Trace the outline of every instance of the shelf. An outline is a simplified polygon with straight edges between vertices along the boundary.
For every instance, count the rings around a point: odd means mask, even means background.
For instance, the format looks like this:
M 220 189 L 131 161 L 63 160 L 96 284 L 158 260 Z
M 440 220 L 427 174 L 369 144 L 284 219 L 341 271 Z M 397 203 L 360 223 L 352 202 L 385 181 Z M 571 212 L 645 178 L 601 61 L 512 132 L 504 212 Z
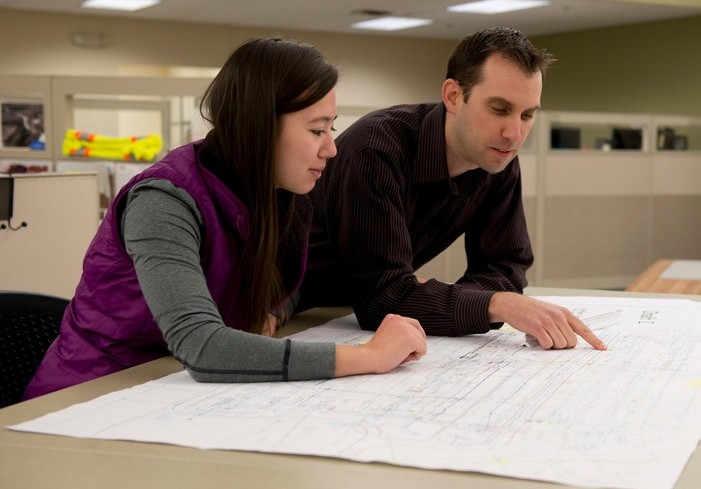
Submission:
M 17 107 L 28 110 L 38 107 L 43 119 L 44 149 L 31 149 L 27 146 L 15 146 L 8 135 L 3 138 L 0 148 L 0 158 L 23 160 L 49 160 L 54 163 L 59 159 L 67 158 L 62 153 L 62 143 L 67 130 L 72 129 L 114 137 L 144 136 L 157 133 L 163 140 L 163 150 L 151 160 L 157 161 L 169 150 L 200 136 L 202 132 L 201 128 L 192 128 L 193 121 L 201 122 L 197 112 L 200 99 L 211 80 L 206 78 L 130 77 L 23 77 L 1 76 L 0 81 L 0 102 L 7 111 L 6 120 L 10 117 L 10 109 Z M 116 158 L 104 158 L 105 162 Z
M 109 201 L 129 178 L 142 170 L 149 164 L 162 158 L 169 150 L 202 136 L 203 129 L 192 124 L 202 124 L 198 112 L 200 99 L 211 80 L 204 78 L 117 77 L 23 77 L 1 76 L 0 81 L 0 102 L 8 113 L 3 121 L 15 116 L 9 109 L 19 109 L 27 113 L 37 108 L 43 119 L 42 125 L 44 148 L 32 150 L 28 145 L 16 146 L 9 132 L 0 145 L 0 172 L 14 169 L 14 173 L 51 171 L 70 172 L 97 172 L 100 185 L 101 207 L 106 207 Z M 121 153 L 99 158 L 64 155 L 62 149 L 64 138 L 69 128 L 114 138 L 139 137 L 158 134 L 163 142 L 162 149 L 146 162 L 125 159 Z

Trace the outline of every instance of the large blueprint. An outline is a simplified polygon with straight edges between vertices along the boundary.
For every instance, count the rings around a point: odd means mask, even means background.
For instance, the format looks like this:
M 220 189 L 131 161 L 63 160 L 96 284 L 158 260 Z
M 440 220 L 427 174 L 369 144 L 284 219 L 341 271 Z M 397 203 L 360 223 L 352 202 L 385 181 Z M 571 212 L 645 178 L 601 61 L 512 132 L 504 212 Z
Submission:
M 480 472 L 592 487 L 671 489 L 701 437 L 701 303 L 683 300 L 631 299 L 596 297 L 541 297 L 570 308 L 607 343 L 609 351 L 596 351 L 582 341 L 574 350 L 547 351 L 527 346 L 523 335 L 508 326 L 484 335 L 457 338 L 429 337 L 427 356 L 384 375 L 355 377 L 325 381 L 251 384 L 197 384 L 184 371 L 11 427 L 15 429 L 80 437 L 171 443 L 195 447 L 313 455 L 427 468 Z M 353 315 L 295 335 L 292 339 L 352 343 L 366 342 L 370 334 L 359 330 Z

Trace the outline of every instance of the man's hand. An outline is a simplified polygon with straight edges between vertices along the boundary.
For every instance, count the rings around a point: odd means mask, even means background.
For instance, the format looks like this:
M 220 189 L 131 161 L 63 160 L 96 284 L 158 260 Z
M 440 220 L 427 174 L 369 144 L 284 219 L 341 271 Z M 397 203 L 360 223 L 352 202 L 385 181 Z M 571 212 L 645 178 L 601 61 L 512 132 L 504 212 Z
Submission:
M 543 349 L 554 349 L 573 348 L 577 343 L 577 336 L 581 337 L 588 343 L 598 350 L 607 350 L 606 345 L 580 320 L 567 308 L 511 292 L 498 292 L 493 295 L 489 305 L 488 318 L 490 322 L 505 322 L 520 331 L 535 338 Z

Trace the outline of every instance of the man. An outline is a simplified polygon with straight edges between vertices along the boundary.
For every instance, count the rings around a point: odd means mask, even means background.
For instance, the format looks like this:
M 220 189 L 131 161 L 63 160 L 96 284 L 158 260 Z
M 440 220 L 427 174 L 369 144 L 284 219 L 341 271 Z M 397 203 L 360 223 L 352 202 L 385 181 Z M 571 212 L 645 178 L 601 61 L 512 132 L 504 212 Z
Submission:
M 352 305 L 362 329 L 374 330 L 388 312 L 417 318 L 428 334 L 454 336 L 487 332 L 505 322 L 533 337 L 545 348 L 573 348 L 579 335 L 598 350 L 607 347 L 567 309 L 524 296 L 525 273 L 534 260 L 523 213 L 518 152 L 532 128 L 540 102 L 544 72 L 554 58 L 543 50 L 537 50 L 523 34 L 510 28 L 493 28 L 464 37 L 451 55 L 441 93 L 442 103 L 394 106 L 364 116 L 337 138 L 338 156 L 328 161 L 323 175 L 310 195 L 314 208 L 307 272 L 302 286 L 300 309 L 322 305 Z M 415 270 L 439 254 L 464 233 L 468 268 L 454 285 L 415 277 Z

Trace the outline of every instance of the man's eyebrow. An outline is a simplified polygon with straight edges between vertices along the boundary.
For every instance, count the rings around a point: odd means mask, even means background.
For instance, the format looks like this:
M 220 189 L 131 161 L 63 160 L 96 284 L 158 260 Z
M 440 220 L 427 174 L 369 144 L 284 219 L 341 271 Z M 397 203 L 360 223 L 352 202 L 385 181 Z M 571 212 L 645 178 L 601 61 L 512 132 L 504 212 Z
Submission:
M 508 100 L 501 97 L 491 97 L 486 100 L 490 103 L 496 102 L 505 105 L 510 108 L 513 108 L 513 104 L 509 101 Z M 524 112 L 529 111 L 536 111 L 540 109 L 542 107 L 539 105 L 537 105 L 526 109 Z

